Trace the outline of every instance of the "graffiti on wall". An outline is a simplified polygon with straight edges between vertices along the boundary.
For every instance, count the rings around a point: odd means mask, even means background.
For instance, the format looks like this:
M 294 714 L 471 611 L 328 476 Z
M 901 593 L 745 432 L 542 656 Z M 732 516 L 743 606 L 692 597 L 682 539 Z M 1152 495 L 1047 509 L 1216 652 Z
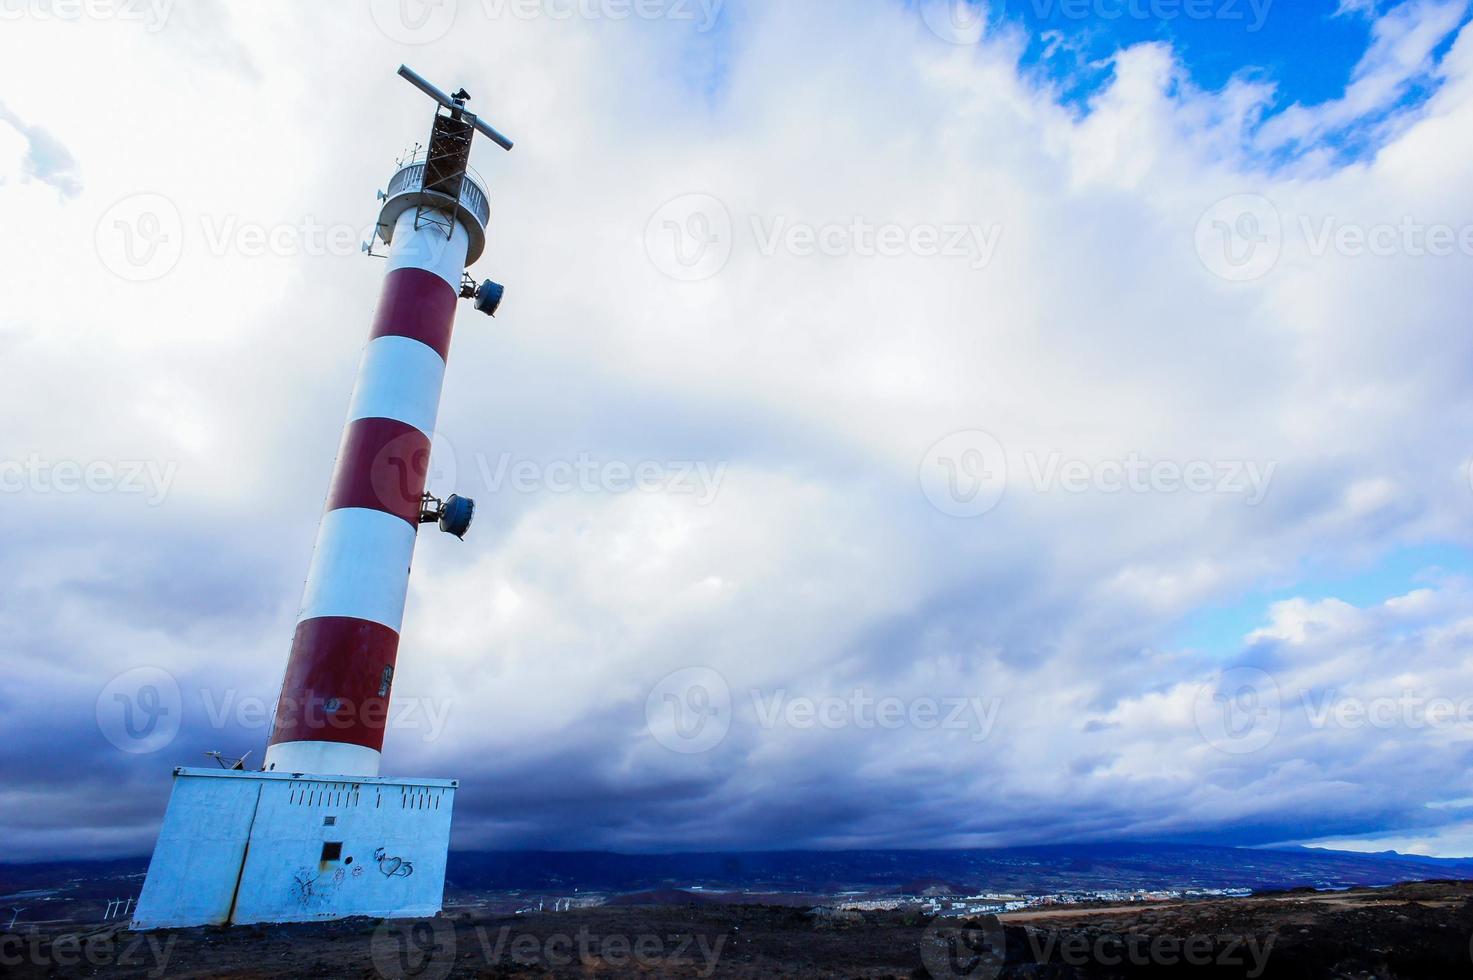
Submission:
M 309 868 L 303 867 L 296 872 L 293 879 L 292 894 L 297 903 L 303 906 L 311 905 L 317 896 L 316 887 L 319 876 Z
M 374 855 L 380 870 L 387 877 L 410 877 L 413 873 L 413 867 L 412 863 L 396 856 L 388 856 L 385 848 L 380 847 L 375 850 Z

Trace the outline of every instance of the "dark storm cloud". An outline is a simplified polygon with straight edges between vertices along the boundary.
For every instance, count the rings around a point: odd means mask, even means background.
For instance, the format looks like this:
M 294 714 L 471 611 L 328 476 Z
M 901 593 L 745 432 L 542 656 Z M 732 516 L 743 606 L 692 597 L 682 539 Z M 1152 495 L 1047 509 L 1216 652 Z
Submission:
M 385 772 L 458 778 L 456 846 L 663 850 L 735 847 L 971 846 L 1145 837 L 1244 843 L 1455 826 L 1459 813 L 1426 804 L 1473 793 L 1456 729 L 1315 725 L 1300 692 L 1368 700 L 1386 691 L 1461 692 L 1467 584 L 1439 578 L 1424 596 L 1266 607 L 1254 636 L 1224 636 L 1217 651 L 1180 650 L 1172 639 L 1193 611 L 1425 539 L 1466 539 L 1466 440 L 1446 420 L 1468 414 L 1467 277 L 1452 263 L 1318 263 L 1294 250 L 1257 286 L 1220 281 L 1192 249 L 1192 229 L 1215 199 L 1253 187 L 1303 213 L 1349 215 L 1422 185 L 1433 215 L 1457 212 L 1461 183 L 1407 162 L 1461 160 L 1408 117 L 1397 166 L 1262 174 L 1225 125 L 1268 96 L 1178 87 L 1166 47 L 1126 51 L 1091 111 L 1078 119 L 1020 76 L 1006 47 L 942 48 L 908 12 L 854 20 L 818 3 L 755 10 L 719 98 L 673 86 L 680 47 L 578 24 L 509 24 L 425 48 L 425 70 L 468 79 L 490 63 L 531 137 L 493 170 L 496 225 L 483 271 L 511 286 L 503 318 L 462 318 L 449 367 L 434 489 L 479 498 L 478 525 L 466 544 L 427 532 L 417 551 L 394 699 L 444 714 L 389 734 Z M 58 274 L 18 276 L 7 299 L 8 433 L 0 461 L 138 459 L 179 465 L 164 499 L 27 488 L 4 496 L 0 823 L 14 857 L 147 852 L 176 766 L 261 749 L 280 675 L 379 268 L 356 255 L 246 255 L 201 245 L 198 218 L 277 227 L 327 215 L 366 225 L 386 160 L 425 125 L 425 108 L 361 67 L 403 57 L 373 26 L 301 9 L 273 23 L 182 11 L 139 72 L 148 100 L 128 93 L 98 120 L 110 141 L 167 186 L 191 247 L 162 279 L 128 283 L 98 262 L 86 293 Z M 763 255 L 751 229 L 783 219 L 843 227 L 857 216 L 873 221 L 998 220 L 1007 246 L 988 270 L 899 257 Z M 1278 464 L 1266 496 L 1080 492 L 1034 487 L 1029 467 L 1054 454 L 1090 466 L 1128 456 Z M 692 191 L 720 196 L 739 248 L 710 282 L 670 280 L 641 239 L 657 208 Z M 962 519 L 926 495 L 919 472 L 939 439 L 981 428 L 1010 454 L 1007 492 L 992 513 Z M 99 215 L 144 177 L 92 173 L 82 189 L 66 149 L 29 129 L 27 167 L 76 202 L 25 219 L 88 255 Z M 1270 673 L 1282 696 L 1279 731 L 1251 752 L 1225 752 L 1197 716 L 1221 670 L 1238 664 Z M 646 700 L 668 677 L 692 668 L 719 676 L 732 704 L 721 740 L 697 752 L 668 738 Z M 672 490 L 555 489 L 546 473 L 585 454 L 599 464 L 722 467 L 711 500 Z M 1464 38 L 1444 65 L 1456 100 L 1427 108 L 1446 129 L 1466 131 L 1472 61 Z M 198 105 L 186 75 L 219 102 L 189 153 L 148 157 Z M 136 753 L 115 712 L 175 709 L 178 731 Z M 957 699 L 963 725 L 873 723 L 882 698 L 907 711 Z M 488 483 L 503 458 L 535 473 L 526 489 Z M 138 695 L 172 682 L 179 702 L 163 705 Z M 108 686 L 142 668 L 162 669 L 121 692 Z

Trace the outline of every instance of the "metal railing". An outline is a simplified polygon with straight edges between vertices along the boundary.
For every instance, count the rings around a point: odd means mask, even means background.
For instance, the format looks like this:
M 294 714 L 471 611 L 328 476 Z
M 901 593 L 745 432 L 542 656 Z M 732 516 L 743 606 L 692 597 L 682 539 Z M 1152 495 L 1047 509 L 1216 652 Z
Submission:
M 489 223 L 490 212 L 488 196 L 482 179 L 474 170 L 468 169 L 460 190 L 460 203 L 478 219 L 483 227 Z M 406 163 L 391 177 L 385 196 L 392 198 L 399 195 L 423 190 L 425 163 L 421 160 Z

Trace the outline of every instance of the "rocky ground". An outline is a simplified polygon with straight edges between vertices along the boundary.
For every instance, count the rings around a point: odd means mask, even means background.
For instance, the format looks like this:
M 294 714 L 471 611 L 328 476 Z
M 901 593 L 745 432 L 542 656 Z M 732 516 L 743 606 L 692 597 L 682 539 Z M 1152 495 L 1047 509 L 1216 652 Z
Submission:
M 995 980 L 1005 977 L 1058 978 L 1210 977 L 1444 979 L 1473 974 L 1473 883 L 1430 883 L 1337 893 L 1294 893 L 1111 908 L 1038 910 L 976 920 L 928 919 L 912 912 L 823 913 L 778 906 L 614 906 L 517 916 L 455 914 L 425 923 L 360 920 L 310 926 L 243 927 L 134 934 L 115 927 L 54 935 L 12 934 L 0 940 L 0 974 L 18 977 L 128 976 L 133 977 L 498 977 L 878 977 Z

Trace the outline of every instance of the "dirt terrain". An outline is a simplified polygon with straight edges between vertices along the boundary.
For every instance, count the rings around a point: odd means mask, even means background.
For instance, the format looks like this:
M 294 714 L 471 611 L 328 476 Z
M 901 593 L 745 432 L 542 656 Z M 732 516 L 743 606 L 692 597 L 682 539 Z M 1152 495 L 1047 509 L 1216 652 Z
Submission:
M 1473 883 L 1433 882 L 1339 893 L 1296 892 L 1244 898 L 1091 908 L 1028 910 L 993 919 L 929 919 L 915 912 L 819 912 L 780 906 L 604 906 L 557 913 L 499 916 L 458 913 L 427 922 L 360 920 L 317 925 L 191 929 L 137 935 L 115 927 L 57 935 L 9 934 L 0 945 L 0 974 L 17 977 L 421 977 L 746 977 L 1049 978 L 1218 977 L 1444 979 L 1473 974 Z

